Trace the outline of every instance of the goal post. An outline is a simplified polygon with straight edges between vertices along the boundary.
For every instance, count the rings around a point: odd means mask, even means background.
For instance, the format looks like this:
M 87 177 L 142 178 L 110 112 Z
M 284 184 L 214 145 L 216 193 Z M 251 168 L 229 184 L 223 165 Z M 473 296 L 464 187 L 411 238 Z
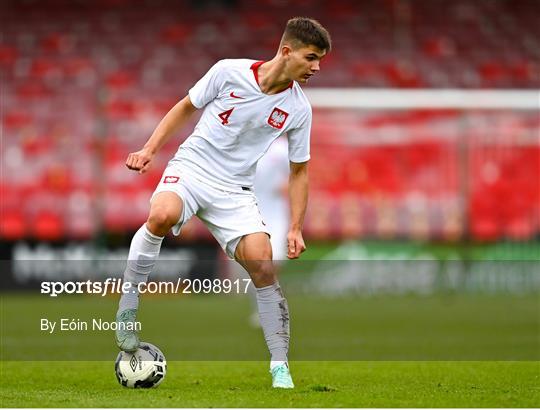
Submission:
M 357 238 L 394 239 L 502 241 L 533 241 L 540 233 L 540 90 L 379 89 L 307 88 L 305 92 L 314 110 L 312 135 L 311 194 L 306 226 L 309 235 L 315 238 Z
M 405 90 L 360 88 L 356 89 L 344 88 L 312 88 L 305 91 L 313 107 L 324 108 L 371 109 L 496 109 L 536 111 L 540 110 L 540 90 L 474 90 L 452 89 L 423 89 Z

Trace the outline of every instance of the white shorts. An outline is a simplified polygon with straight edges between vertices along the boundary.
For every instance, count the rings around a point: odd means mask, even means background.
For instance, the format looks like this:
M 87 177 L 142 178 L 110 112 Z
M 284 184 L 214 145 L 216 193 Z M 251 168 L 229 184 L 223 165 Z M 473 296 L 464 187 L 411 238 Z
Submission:
M 228 256 L 233 260 L 236 248 L 242 237 L 248 234 L 259 232 L 266 232 L 270 237 L 270 232 L 264 223 L 258 208 L 255 194 L 250 190 L 244 190 L 239 186 L 237 192 L 225 187 L 221 188 L 213 184 L 212 185 L 176 166 L 169 164 L 152 196 L 151 201 L 158 192 L 175 192 L 182 200 L 184 205 L 182 214 L 179 221 L 172 229 L 174 235 L 179 235 L 182 226 L 195 214 L 208 228 Z

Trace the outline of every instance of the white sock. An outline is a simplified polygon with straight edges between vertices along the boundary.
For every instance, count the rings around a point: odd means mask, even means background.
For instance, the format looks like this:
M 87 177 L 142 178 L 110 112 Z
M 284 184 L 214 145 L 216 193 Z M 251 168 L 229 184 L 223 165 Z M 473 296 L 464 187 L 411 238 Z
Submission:
M 256 289 L 256 294 L 261 326 L 263 330 L 266 342 L 271 355 L 271 360 L 275 362 L 286 362 L 289 348 L 289 314 L 287 302 L 282 292 L 278 282 L 272 285 Z
M 138 289 L 136 283 L 130 283 L 131 285 L 122 295 L 120 299 L 119 306 L 119 312 L 123 311 L 127 309 L 137 309 L 139 304 L 139 294 Z
M 144 224 L 135 234 L 132 239 L 126 269 L 124 272 L 124 282 L 130 282 L 132 285 L 128 291 L 120 297 L 119 310 L 138 308 L 139 302 L 139 297 L 137 287 L 138 283 L 146 283 L 151 272 L 159 255 L 161 245 L 164 237 L 162 237 L 152 234 Z

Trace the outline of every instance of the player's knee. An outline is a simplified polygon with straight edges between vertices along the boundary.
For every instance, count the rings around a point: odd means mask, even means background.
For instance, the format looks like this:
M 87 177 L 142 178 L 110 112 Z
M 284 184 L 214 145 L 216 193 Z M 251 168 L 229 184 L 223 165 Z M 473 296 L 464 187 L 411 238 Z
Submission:
M 178 221 L 178 216 L 170 212 L 165 209 L 156 209 L 151 212 L 149 216 L 147 221 L 147 225 L 150 231 L 159 235 L 163 235 L 167 233 Z
M 277 280 L 276 276 L 276 272 L 273 264 L 271 260 L 260 260 L 262 261 L 257 261 L 251 274 L 253 278 L 255 283 L 258 287 L 263 286 L 267 286 L 273 284 Z

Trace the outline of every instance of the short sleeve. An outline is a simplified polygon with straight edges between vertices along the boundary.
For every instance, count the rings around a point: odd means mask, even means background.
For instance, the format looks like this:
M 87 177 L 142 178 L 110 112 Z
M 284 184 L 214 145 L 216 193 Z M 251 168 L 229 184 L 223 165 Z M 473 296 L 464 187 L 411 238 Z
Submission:
M 218 61 L 189 91 L 189 96 L 192 103 L 198 109 L 202 108 L 217 97 L 221 87 L 222 81 L 223 61 Z
M 310 158 L 310 140 L 312 117 L 312 111 L 310 106 L 308 106 L 303 118 L 298 127 L 295 128 L 288 131 L 289 157 L 289 161 L 296 163 L 300 163 L 308 161 Z

